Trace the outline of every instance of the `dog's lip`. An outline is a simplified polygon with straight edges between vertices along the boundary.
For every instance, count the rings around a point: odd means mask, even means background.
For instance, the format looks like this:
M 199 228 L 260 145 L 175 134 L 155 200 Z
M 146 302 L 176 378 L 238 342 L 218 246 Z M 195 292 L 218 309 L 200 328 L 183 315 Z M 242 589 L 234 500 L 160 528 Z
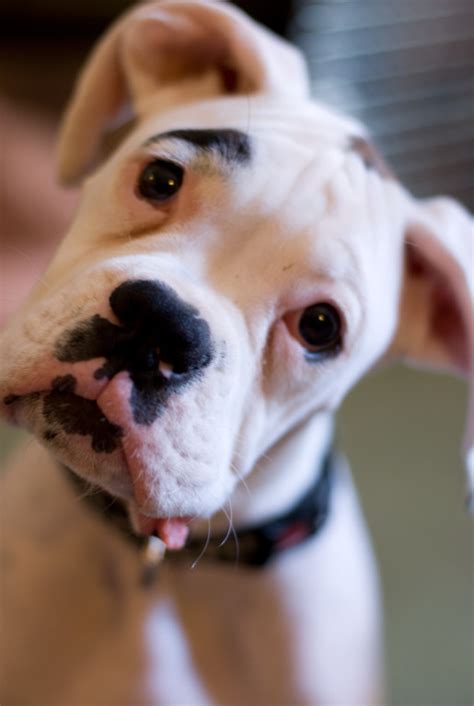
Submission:
M 104 358 L 97 358 L 73 364 L 63 363 L 52 357 L 46 357 L 26 371 L 22 379 L 11 385 L 7 380 L 1 385 L 0 404 L 0 409 L 7 422 L 16 423 L 14 411 L 16 403 L 38 396 L 50 393 L 54 388 L 55 381 L 66 376 L 73 376 L 75 380 L 74 392 L 79 396 L 95 402 L 109 382 L 107 378 L 98 380 L 94 374 L 103 364 Z
M 134 454 L 129 454 L 123 444 L 124 439 L 120 439 L 118 445 L 125 470 L 131 484 L 131 491 L 133 498 L 133 505 L 138 506 L 136 511 L 132 513 L 130 519 L 135 531 L 139 534 L 146 536 L 157 536 L 169 550 L 178 550 L 184 547 L 189 531 L 189 525 L 192 519 L 188 516 L 153 517 L 139 511 L 141 491 L 143 491 L 137 481 L 141 474 L 136 470 L 133 474 L 130 465 Z M 131 384 L 127 373 L 122 372 L 110 379 L 104 379 L 90 387 L 83 383 L 78 390 L 76 385 L 74 393 L 79 392 L 78 396 L 97 403 L 106 420 L 113 423 L 110 412 L 107 408 L 107 404 L 102 405 L 101 400 L 108 389 L 112 394 L 117 385 L 123 385 L 127 387 Z M 22 389 L 19 393 L 12 391 L 3 398 L 3 410 L 9 421 L 13 423 L 18 423 L 18 406 L 30 399 L 45 398 L 54 388 L 54 380 L 42 389 Z M 125 430 L 129 425 L 126 419 L 117 420 L 120 425 L 125 424 Z M 96 362 L 88 364 L 91 368 L 95 368 Z M 128 399 L 130 394 L 124 394 L 124 398 Z M 69 374 L 65 370 L 60 371 Z
M 17 403 L 25 399 L 25 395 L 17 395 L 12 393 L 12 394 L 5 395 L 1 401 L 2 411 L 2 415 L 5 421 L 10 424 L 14 425 L 18 424 L 16 416 Z
M 53 379 L 47 387 L 19 391 L 9 392 L 0 399 L 0 406 L 2 415 L 6 422 L 14 425 L 18 425 L 17 413 L 18 405 L 43 399 L 55 390 L 55 382 L 60 381 L 59 375 L 57 378 Z M 76 392 L 77 387 L 75 386 L 74 393 L 76 397 L 81 398 L 90 402 L 97 402 L 100 396 L 110 382 L 108 378 L 98 384 L 92 394 L 88 389 L 84 394 L 83 390 Z M 101 414 L 109 421 L 104 413 L 101 410 Z M 71 374 L 64 376 L 69 378 Z M 59 394 L 62 391 L 58 390 Z
M 5 396 L 0 400 L 1 416 L 6 423 L 15 426 L 21 426 L 21 423 L 18 418 L 18 412 L 19 406 L 26 404 L 35 402 L 51 392 L 51 388 L 44 390 L 32 390 L 32 391 L 19 394 L 12 393 Z

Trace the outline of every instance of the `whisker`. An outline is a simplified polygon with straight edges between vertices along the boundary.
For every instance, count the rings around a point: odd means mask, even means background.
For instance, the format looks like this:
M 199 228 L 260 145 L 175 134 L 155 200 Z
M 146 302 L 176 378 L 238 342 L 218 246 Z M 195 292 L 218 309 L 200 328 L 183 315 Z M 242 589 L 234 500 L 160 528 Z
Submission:
M 238 536 L 235 528 L 233 522 L 233 513 L 232 502 L 229 498 L 230 514 L 227 513 L 224 507 L 222 510 L 228 519 L 229 521 L 229 530 L 226 537 L 223 541 L 219 546 L 223 546 L 231 533 L 233 537 L 235 546 L 235 554 L 234 569 L 235 571 L 238 567 L 240 559 L 240 546 Z
M 231 470 L 237 478 L 239 483 L 241 483 L 245 489 L 250 499 L 252 497 L 252 493 L 244 476 L 240 474 L 240 473 L 237 469 L 232 463 L 231 466 Z
M 113 506 L 117 499 L 112 496 L 109 504 L 104 507 L 103 510 L 105 513 Z
M 237 570 L 239 566 L 240 556 L 240 546 L 238 536 L 236 531 L 234 527 L 232 525 L 232 532 L 235 544 L 236 550 L 236 554 L 234 564 L 234 570 Z
M 92 497 L 101 493 L 101 489 L 95 486 L 91 483 L 88 483 L 86 487 L 84 488 L 83 492 L 74 492 L 74 502 L 80 503 L 86 498 Z
M 230 510 L 228 515 L 224 507 L 222 510 L 228 521 L 228 529 L 226 534 L 224 538 L 217 547 L 221 548 L 224 544 L 225 545 L 229 538 L 232 531 L 233 523 L 233 512 L 231 500 L 229 498 L 229 506 Z
M 205 554 L 209 546 L 211 538 L 211 521 L 209 517 L 208 519 L 208 531 L 206 540 L 204 545 L 203 548 L 198 556 L 192 564 L 190 568 L 193 569 L 197 566 L 200 561 Z

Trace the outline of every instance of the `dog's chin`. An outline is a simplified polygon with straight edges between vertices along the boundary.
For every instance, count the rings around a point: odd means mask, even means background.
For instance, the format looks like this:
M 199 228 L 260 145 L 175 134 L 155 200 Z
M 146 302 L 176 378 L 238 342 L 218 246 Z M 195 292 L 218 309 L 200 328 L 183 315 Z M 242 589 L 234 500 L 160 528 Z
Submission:
M 129 537 L 133 536 L 137 538 L 155 536 L 162 540 L 167 549 L 178 550 L 184 547 L 189 531 L 189 525 L 194 518 L 190 516 L 174 516 L 160 517 L 158 509 L 155 517 L 144 515 L 133 500 L 126 501 L 119 483 L 115 482 L 99 485 L 85 474 L 72 469 L 68 466 L 60 464 L 74 488 L 79 500 L 95 509 L 104 519 L 109 521 L 119 529 L 126 532 Z
M 78 495 L 85 502 L 91 501 L 103 514 L 108 515 L 112 507 L 112 517 L 116 516 L 117 505 L 121 508 L 122 525 L 125 518 L 129 531 L 135 535 L 145 537 L 155 536 L 162 540 L 168 550 L 178 550 L 184 547 L 192 522 L 206 519 L 222 508 L 229 496 L 218 487 L 201 488 L 201 493 L 196 493 L 196 489 L 182 489 L 180 498 L 174 492 L 171 497 L 166 488 L 161 491 L 159 477 L 156 483 L 157 488 L 153 498 L 144 508 L 136 501 L 131 484 L 123 482 L 119 473 L 109 474 L 107 478 L 102 475 L 100 481 L 95 475 L 80 467 L 72 467 L 61 462 L 61 465 L 66 467 L 69 477 L 74 479 Z
M 187 467 L 165 468 L 158 463 L 151 468 L 143 467 L 143 477 L 147 479 L 144 493 L 143 486 L 139 491 L 134 485 L 129 472 L 125 455 L 119 450 L 101 460 L 94 455 L 85 453 L 83 439 L 68 440 L 64 447 L 56 437 L 49 449 L 56 460 L 81 479 L 86 493 L 88 488 L 93 492 L 103 491 L 121 502 L 128 510 L 132 527 L 137 533 L 147 535 L 160 533 L 158 526 L 163 519 L 176 519 L 183 518 L 206 519 L 222 508 L 227 501 L 234 487 L 235 481 L 232 474 L 216 467 L 212 480 L 208 479 L 198 482 L 192 478 L 198 476 L 199 467 L 194 468 L 190 463 Z
M 169 452 L 169 439 L 166 432 L 151 434 L 150 446 L 145 454 L 141 447 L 127 449 L 127 431 L 113 424 L 100 412 L 100 419 L 94 403 L 88 400 L 76 401 L 71 416 L 71 430 L 64 428 L 69 408 L 60 400 L 55 400 L 54 413 L 47 414 L 50 392 L 26 394 L 10 403 L 11 420 L 34 434 L 60 464 L 66 467 L 82 480 L 84 494 L 99 489 L 122 502 L 127 509 L 132 530 L 137 534 L 159 536 L 169 548 L 178 549 L 185 543 L 190 518 L 206 519 L 225 505 L 235 485 L 236 477 L 229 470 L 229 465 L 209 448 L 205 448 L 206 453 L 196 454 L 192 457 L 183 450 L 177 452 L 177 439 L 170 445 L 174 453 Z M 136 465 L 132 473 L 130 467 L 130 455 Z M 85 416 L 81 423 L 76 422 L 79 414 Z M 172 424 L 171 414 L 167 425 Z

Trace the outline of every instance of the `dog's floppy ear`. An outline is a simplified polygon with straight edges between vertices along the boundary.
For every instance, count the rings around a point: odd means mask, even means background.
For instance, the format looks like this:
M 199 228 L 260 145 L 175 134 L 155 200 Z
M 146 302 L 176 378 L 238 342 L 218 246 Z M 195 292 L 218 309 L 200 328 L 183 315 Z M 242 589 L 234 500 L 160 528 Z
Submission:
M 474 285 L 474 218 L 454 200 L 447 198 L 436 198 L 425 201 L 413 202 L 406 234 L 406 253 L 404 279 L 399 318 L 399 325 L 392 352 L 417 365 L 424 365 L 470 377 L 471 390 L 465 443 L 470 499 L 474 509 L 474 379 L 474 328 L 473 307 Z
M 164 0 L 142 4 L 118 20 L 96 47 L 80 78 L 73 97 L 65 116 L 60 135 L 58 158 L 60 179 L 64 183 L 74 183 L 99 161 L 104 134 L 118 123 L 121 115 L 143 117 L 152 100 L 155 110 L 158 100 L 163 108 L 222 94 L 284 93 L 294 97 L 306 95 L 309 90 L 305 66 L 299 51 L 259 25 L 235 8 L 214 0 Z

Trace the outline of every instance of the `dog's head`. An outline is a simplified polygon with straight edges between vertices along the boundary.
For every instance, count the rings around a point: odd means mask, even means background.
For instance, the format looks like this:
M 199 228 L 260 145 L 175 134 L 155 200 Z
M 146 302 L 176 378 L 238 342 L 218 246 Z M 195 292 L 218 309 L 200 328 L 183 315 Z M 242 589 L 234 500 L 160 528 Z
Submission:
M 304 65 L 297 51 L 230 7 L 220 3 L 174 0 L 138 6 L 111 28 L 86 66 L 65 120 L 58 152 L 62 179 L 75 182 L 86 175 L 79 211 L 47 274 L 4 335 L 1 392 L 4 415 L 33 431 L 58 459 L 84 477 L 127 500 L 142 531 L 152 528 L 155 518 L 210 515 L 226 501 L 240 477 L 247 475 L 271 446 L 310 415 L 331 413 L 354 382 L 384 356 L 403 356 L 466 373 L 473 348 L 469 329 L 471 220 L 461 207 L 446 199 L 417 203 L 387 171 L 359 125 L 310 101 Z

